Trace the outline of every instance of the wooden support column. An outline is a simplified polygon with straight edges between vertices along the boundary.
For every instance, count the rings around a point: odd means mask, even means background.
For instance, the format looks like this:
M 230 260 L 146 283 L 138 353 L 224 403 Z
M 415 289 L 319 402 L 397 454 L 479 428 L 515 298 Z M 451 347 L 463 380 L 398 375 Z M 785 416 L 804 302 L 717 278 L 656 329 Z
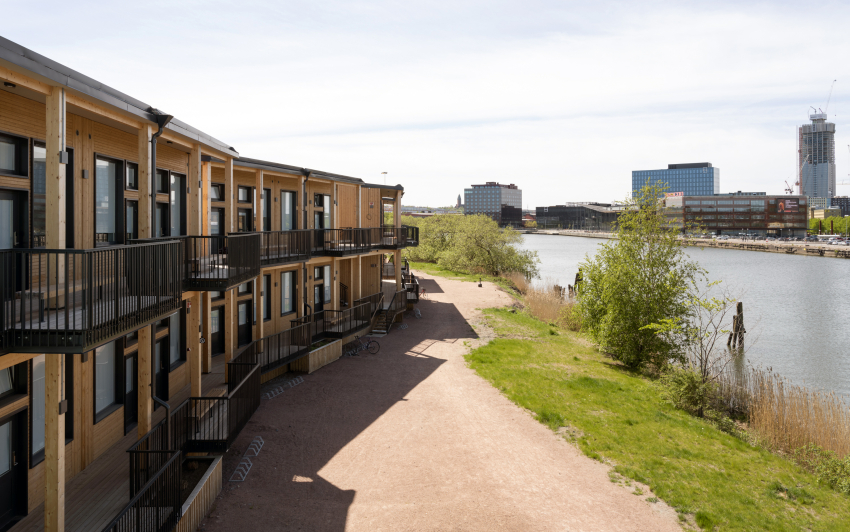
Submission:
M 235 231 L 235 221 L 236 217 L 235 206 L 235 197 L 236 189 L 233 180 L 233 159 L 228 157 L 225 161 L 225 181 L 224 186 L 226 210 L 225 215 L 224 227 L 225 234 Z
M 401 191 L 397 190 L 395 195 L 394 212 L 393 219 L 394 217 L 394 225 L 397 229 L 401 227 Z
M 209 225 L 210 207 L 211 207 L 209 194 L 211 186 L 211 170 L 212 166 L 210 162 L 203 162 L 201 170 L 202 181 L 201 190 L 201 234 L 207 236 L 210 234 Z
M 348 260 L 348 278 L 346 279 L 346 283 L 349 287 L 348 292 L 348 301 L 347 301 L 349 308 L 353 308 L 355 299 L 358 299 L 355 297 L 354 274 L 355 276 L 355 258 L 353 257 Z
M 187 185 L 189 192 L 187 214 L 187 230 L 189 235 L 202 235 L 201 208 L 201 183 L 202 179 L 201 170 L 201 150 L 199 144 L 193 144 L 189 156 L 189 170 L 187 180 Z
M 358 185 L 356 188 L 356 218 L 357 228 L 362 228 L 362 222 L 361 218 L 362 212 L 362 187 Z
M 60 404 L 64 387 L 63 362 L 65 358 L 65 354 L 46 354 L 45 359 L 45 453 L 44 467 L 45 483 L 44 528 L 45 532 L 63 532 L 65 526 L 65 415 L 60 413 Z
M 46 99 L 46 186 L 45 194 L 46 200 L 46 249 L 65 249 L 66 231 L 65 201 L 66 185 L 66 165 L 61 162 L 61 156 L 65 154 L 66 117 L 65 110 L 65 93 L 63 88 L 53 87 Z
M 396 292 L 401 288 L 401 254 L 400 250 L 393 250 L 394 263 L 394 267 L 396 286 Z
M 352 285 L 352 290 L 356 292 L 356 296 L 355 299 L 359 299 L 365 296 L 362 291 L 362 256 L 358 255 L 353 261 L 353 270 L 356 270 Z
M 201 346 L 202 373 L 210 373 L 212 368 L 211 341 L 211 300 L 210 291 L 199 293 L 202 301 L 203 313 L 201 317 L 202 323 L 202 335 L 204 342 Z
M 235 314 L 236 299 L 235 295 L 236 289 L 232 289 L 225 292 L 224 318 L 223 316 L 225 331 L 225 363 L 232 361 L 237 340 L 234 314 Z
M 300 184 L 297 193 L 297 212 L 296 216 L 298 217 L 296 224 L 299 229 L 309 229 L 309 220 L 306 219 L 307 205 L 305 183 L 306 178 L 303 175 L 300 179 Z
M 139 193 L 138 212 L 138 232 L 139 238 L 150 238 L 154 236 L 153 226 L 151 193 L 153 180 L 153 174 L 151 170 L 151 140 L 153 132 L 151 126 L 144 123 L 138 133 L 138 189 Z
M 254 294 L 256 302 L 256 323 L 254 339 L 260 339 L 264 337 L 264 322 L 263 318 L 264 306 L 264 299 L 271 296 L 265 293 L 263 280 L 264 276 L 261 274 L 256 278 Z
M 256 231 L 263 231 L 263 200 L 262 195 L 264 191 L 263 186 L 263 170 L 256 170 L 255 174 L 256 182 L 255 181 L 256 192 L 255 196 L 257 200 L 257 204 L 255 210 L 255 220 L 254 227 Z
M 186 342 L 190 376 L 191 392 L 192 397 L 202 397 L 202 358 L 199 327 L 201 320 L 201 294 L 197 292 L 187 301 L 192 305 L 186 317 L 186 329 L 187 335 Z
M 332 308 L 339 311 L 341 307 L 340 302 L 340 266 L 341 260 L 337 258 L 333 258 L 331 265 L 331 273 L 333 278 L 332 291 Z
M 138 372 L 138 437 L 140 438 L 149 432 L 152 427 L 152 371 L 153 367 L 152 360 L 152 335 L 154 334 L 152 325 L 149 325 L 138 330 L 138 352 L 137 356 Z

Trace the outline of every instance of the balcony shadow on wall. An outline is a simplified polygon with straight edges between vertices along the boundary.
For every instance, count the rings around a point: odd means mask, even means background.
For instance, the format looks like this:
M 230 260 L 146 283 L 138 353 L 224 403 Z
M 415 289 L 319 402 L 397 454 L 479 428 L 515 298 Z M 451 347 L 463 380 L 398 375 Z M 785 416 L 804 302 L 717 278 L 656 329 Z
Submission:
M 436 342 L 457 342 L 478 337 L 453 304 L 431 301 L 422 302 L 423 319 L 415 319 L 410 312 L 406 317 L 407 329 L 393 329 L 389 335 L 380 339 L 381 351 L 376 356 L 363 352 L 358 357 L 345 357 L 304 378 L 302 383 L 269 400 L 264 397 L 261 406 L 242 432 L 225 458 L 223 490 L 215 508 L 204 522 L 204 530 L 287 530 L 342 531 L 346 528 L 349 510 L 357 491 L 343 489 L 322 478 L 319 472 L 343 449 L 398 403 L 407 401 L 406 396 L 447 361 L 430 356 L 427 348 Z M 227 482 L 247 447 L 256 436 L 261 436 L 265 443 L 245 482 Z M 374 459 L 376 473 L 382 460 L 381 449 L 396 445 L 397 441 L 379 441 L 368 438 L 353 444 L 360 447 L 346 450 Z M 264 391 L 280 385 L 281 380 L 266 385 Z M 408 430 L 406 426 L 398 429 L 399 439 Z M 356 485 L 357 478 L 349 480 Z

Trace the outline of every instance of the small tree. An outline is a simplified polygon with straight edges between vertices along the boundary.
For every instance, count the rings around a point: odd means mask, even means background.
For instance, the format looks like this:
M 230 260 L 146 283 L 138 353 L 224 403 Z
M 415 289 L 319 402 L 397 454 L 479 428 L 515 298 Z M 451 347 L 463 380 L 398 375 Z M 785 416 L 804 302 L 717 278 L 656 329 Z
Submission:
M 631 368 L 640 368 L 649 365 L 662 368 L 672 360 L 683 360 L 684 348 L 669 336 L 656 334 L 648 325 L 678 320 L 688 323 L 694 311 L 691 305 L 692 289 L 705 274 L 695 261 L 690 260 L 679 238 L 683 228 L 667 217 L 659 200 L 666 188 L 647 184 L 633 199 L 635 205 L 623 211 L 618 218 L 616 232 L 617 238 L 602 244 L 595 257 L 587 257 L 580 267 L 583 279 L 578 291 L 578 308 L 584 327 L 602 348 Z M 694 232 L 696 228 L 686 227 L 687 232 Z

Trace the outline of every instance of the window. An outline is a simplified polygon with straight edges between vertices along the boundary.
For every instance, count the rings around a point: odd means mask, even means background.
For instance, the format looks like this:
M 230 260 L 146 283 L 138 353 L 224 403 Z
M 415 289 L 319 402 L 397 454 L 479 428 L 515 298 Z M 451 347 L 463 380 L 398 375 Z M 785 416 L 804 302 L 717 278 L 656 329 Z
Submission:
M 182 348 L 183 339 L 182 328 L 182 312 L 177 312 L 169 317 L 169 363 L 172 370 L 180 362 L 185 360 L 185 349 Z
M 331 300 L 331 282 L 332 278 L 330 272 L 330 266 L 324 266 L 324 280 L 325 278 L 324 287 L 324 302 L 328 304 Z
M 33 146 L 32 175 L 32 221 L 33 239 L 35 247 L 42 247 L 46 245 L 46 148 L 44 143 L 34 141 Z
M 126 206 L 126 211 L 125 230 L 127 239 L 138 239 L 138 234 L 137 222 L 138 218 L 138 201 L 127 201 Z
M 224 194 L 224 184 L 216 184 L 214 183 L 210 185 L 210 201 L 225 201 Z
M 324 206 L 323 201 L 324 196 L 320 194 L 314 194 L 314 207 L 318 208 L 322 208 Z
M 159 193 L 168 194 L 170 190 L 169 172 L 161 169 L 156 170 L 155 186 L 156 192 Z
M 271 319 L 271 312 L 272 314 L 271 305 L 271 275 L 263 275 L 263 286 L 262 290 L 263 302 L 263 320 L 266 321 Z
M 250 294 L 251 292 L 251 288 L 252 284 L 251 282 L 247 282 L 239 285 L 237 289 L 237 294 L 239 295 Z
M 170 206 L 171 210 L 170 217 L 171 223 L 170 236 L 177 236 L 186 234 L 185 228 L 186 196 L 186 176 L 180 174 L 170 173 Z
M 45 442 L 45 400 L 46 386 L 45 371 L 46 359 L 44 354 L 32 358 L 31 406 L 32 404 L 31 425 L 32 430 L 31 437 L 31 452 L 32 456 L 31 467 L 40 462 L 43 458 Z M 66 413 L 66 441 L 73 439 L 73 398 L 72 394 L 73 388 L 73 363 L 74 355 L 69 354 L 65 355 L 50 355 L 54 356 L 65 356 L 64 368 L 65 396 L 68 406 Z M 14 385 L 14 380 L 10 383 Z
M 294 271 L 281 272 L 281 315 L 287 314 L 295 311 L 296 285 L 296 272 Z
M 120 366 L 115 347 L 115 342 L 111 342 L 100 347 L 95 350 L 95 367 L 94 378 L 95 400 L 95 422 L 100 421 L 117 408 L 120 403 L 118 395 Z
M 262 213 L 263 217 L 262 228 L 263 231 L 272 231 L 271 222 L 272 213 L 271 200 L 271 189 L 263 189 L 262 206 Z
M 97 156 L 95 174 L 95 245 L 105 245 L 118 243 L 121 238 L 117 229 L 121 222 L 118 187 L 122 181 L 118 181 L 122 175 L 122 162 Z
M 212 208 L 210 212 L 210 234 L 214 236 L 217 235 L 224 235 L 224 208 Z
M 14 394 L 13 371 L 12 367 L 0 370 L 0 398 L 10 395 Z
M 314 280 L 319 280 L 323 279 L 324 272 L 324 268 L 320 266 L 314 268 Z
M 239 186 L 238 189 L 238 195 L 237 199 L 239 203 L 252 203 L 251 196 L 251 187 Z
M 329 229 L 332 228 L 331 223 L 331 203 L 329 195 L 325 195 L 324 198 L 324 206 L 325 204 L 323 216 L 324 220 L 323 221 L 323 228 Z
M 134 163 L 129 163 L 129 161 L 126 165 L 126 189 L 131 190 L 138 190 L 138 165 Z
M 210 291 L 210 296 L 213 301 L 222 299 L 225 297 L 224 296 L 223 292 L 219 291 Z
M 22 177 L 28 177 L 28 166 L 27 161 L 28 157 L 27 142 L 26 138 L 2 134 L 0 134 L 0 173 Z
M 286 191 L 281 191 L 281 226 L 280 230 L 284 231 L 293 230 L 296 228 L 296 195 L 294 192 Z
M 154 220 L 155 224 L 154 228 L 155 230 L 154 237 L 161 237 L 168 236 L 167 231 L 170 226 L 169 221 L 169 211 L 168 204 L 159 202 L 156 203 L 155 219 Z

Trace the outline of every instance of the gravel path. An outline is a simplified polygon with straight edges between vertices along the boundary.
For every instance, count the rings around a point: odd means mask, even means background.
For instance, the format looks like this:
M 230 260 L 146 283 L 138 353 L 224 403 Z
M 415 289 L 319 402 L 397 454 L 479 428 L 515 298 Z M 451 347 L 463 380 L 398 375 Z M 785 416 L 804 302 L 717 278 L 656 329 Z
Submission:
M 302 383 L 263 403 L 225 458 L 224 490 L 201 530 L 413 531 L 418 530 L 547 531 L 681 531 L 675 513 L 662 503 L 651 504 L 608 481 L 608 467 L 589 459 L 508 400 L 466 366 L 462 357 L 469 343 L 481 342 L 466 320 L 474 322 L 480 314 L 476 309 L 509 304 L 511 298 L 487 282 L 482 289 L 473 283 L 420 276 L 430 298 L 419 303 L 422 319 L 406 316 L 407 329 L 395 329 L 381 341 L 380 354 L 344 358 L 306 377 Z M 227 482 L 241 455 L 257 434 L 266 441 L 245 482 Z

